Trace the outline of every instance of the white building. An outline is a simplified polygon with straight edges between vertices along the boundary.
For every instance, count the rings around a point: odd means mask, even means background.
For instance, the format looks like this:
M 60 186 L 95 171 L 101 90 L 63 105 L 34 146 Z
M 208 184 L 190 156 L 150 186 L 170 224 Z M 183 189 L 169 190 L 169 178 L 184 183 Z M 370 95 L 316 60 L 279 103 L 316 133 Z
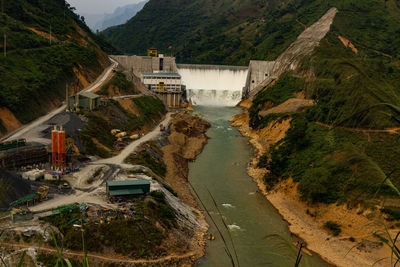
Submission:
M 149 90 L 160 92 L 179 92 L 179 94 L 182 90 L 182 82 L 181 75 L 177 73 L 142 73 L 142 81 Z

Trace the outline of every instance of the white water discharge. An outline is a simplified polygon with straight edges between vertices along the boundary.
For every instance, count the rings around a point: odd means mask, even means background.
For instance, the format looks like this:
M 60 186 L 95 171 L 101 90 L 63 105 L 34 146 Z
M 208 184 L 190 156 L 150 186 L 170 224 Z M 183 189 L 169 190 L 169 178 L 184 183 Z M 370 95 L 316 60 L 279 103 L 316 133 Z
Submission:
M 240 102 L 242 95 L 242 89 L 245 85 L 248 73 L 248 69 L 239 67 L 215 66 L 186 65 L 184 66 L 178 66 L 178 71 L 182 78 L 182 83 L 186 86 L 188 99 L 191 99 L 194 105 L 209 106 L 234 106 Z

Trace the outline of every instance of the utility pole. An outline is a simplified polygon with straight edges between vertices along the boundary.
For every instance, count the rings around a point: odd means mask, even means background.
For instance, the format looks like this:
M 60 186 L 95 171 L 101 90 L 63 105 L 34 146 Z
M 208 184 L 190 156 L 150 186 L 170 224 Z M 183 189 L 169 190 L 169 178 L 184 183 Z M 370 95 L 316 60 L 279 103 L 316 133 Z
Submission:
M 7 37 L 5 33 L 4 34 L 4 57 L 6 57 L 7 53 L 7 38 L 6 40 Z
M 52 29 L 50 24 L 50 37 L 49 39 L 50 43 L 50 47 L 52 43 Z

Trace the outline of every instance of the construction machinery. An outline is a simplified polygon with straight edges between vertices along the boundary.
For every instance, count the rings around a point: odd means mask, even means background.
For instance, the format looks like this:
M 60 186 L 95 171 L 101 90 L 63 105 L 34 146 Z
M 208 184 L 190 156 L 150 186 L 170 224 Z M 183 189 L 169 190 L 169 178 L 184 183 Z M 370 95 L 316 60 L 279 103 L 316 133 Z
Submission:
M 47 199 L 49 191 L 49 187 L 45 185 L 41 185 L 43 186 L 40 186 L 37 192 L 40 196 L 40 201 L 48 200 Z
M 121 130 L 117 129 L 112 129 L 111 132 L 111 134 L 115 136 L 117 134 L 121 132 Z
M 127 136 L 127 132 L 121 132 L 119 133 L 118 133 L 114 136 L 117 138 L 121 138 Z

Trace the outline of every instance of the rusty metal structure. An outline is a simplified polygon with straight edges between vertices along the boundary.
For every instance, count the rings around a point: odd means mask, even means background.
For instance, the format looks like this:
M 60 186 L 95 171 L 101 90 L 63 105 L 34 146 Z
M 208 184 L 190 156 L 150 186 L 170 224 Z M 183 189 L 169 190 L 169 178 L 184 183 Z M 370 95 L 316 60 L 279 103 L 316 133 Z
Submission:
M 21 147 L 14 148 L 3 151 L 0 152 L 0 168 L 7 169 L 17 169 L 21 167 L 37 165 L 47 163 L 49 160 L 48 153 L 47 149 L 45 145 L 32 143 L 31 144 Z

